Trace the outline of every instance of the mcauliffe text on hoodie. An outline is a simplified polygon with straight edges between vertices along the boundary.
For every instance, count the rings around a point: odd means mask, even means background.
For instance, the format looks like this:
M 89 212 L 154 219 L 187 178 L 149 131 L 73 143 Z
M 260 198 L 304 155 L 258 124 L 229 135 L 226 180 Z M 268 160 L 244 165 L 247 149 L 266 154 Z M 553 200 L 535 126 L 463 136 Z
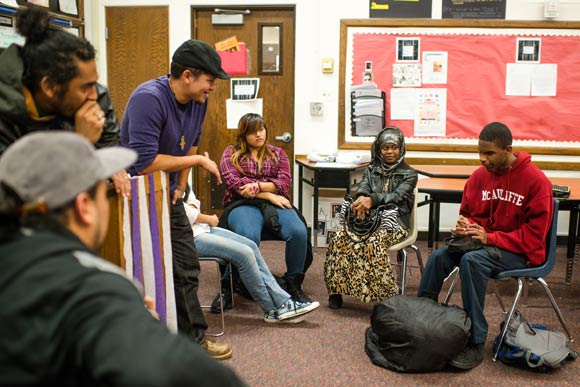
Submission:
M 481 190 L 482 197 L 482 201 L 499 200 L 512 203 L 517 206 L 522 206 L 524 200 L 524 196 L 516 193 L 512 191 L 501 189 L 503 188 L 498 188 L 491 190 Z

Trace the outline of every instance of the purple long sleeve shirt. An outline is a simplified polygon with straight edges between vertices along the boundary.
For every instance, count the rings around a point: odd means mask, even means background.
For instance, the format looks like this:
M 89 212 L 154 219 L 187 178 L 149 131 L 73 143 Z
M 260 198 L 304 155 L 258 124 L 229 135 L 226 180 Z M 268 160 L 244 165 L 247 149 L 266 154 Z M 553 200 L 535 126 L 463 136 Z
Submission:
M 271 182 L 275 184 L 277 188 L 276 194 L 289 198 L 289 191 L 291 187 L 291 177 L 289 160 L 285 152 L 280 148 L 267 144 L 268 149 L 275 155 L 275 159 L 264 158 L 261 173 L 258 172 L 258 164 L 256 160 L 251 157 L 246 157 L 239 161 L 243 173 L 236 169 L 231 160 L 231 156 L 235 151 L 234 147 L 230 145 L 224 151 L 221 158 L 220 167 L 222 178 L 226 185 L 226 191 L 224 197 L 224 206 L 232 201 L 238 189 L 246 184 L 256 182 Z
M 191 101 L 186 104 L 179 104 L 169 86 L 168 74 L 157 78 L 146 82 L 137 87 L 129 99 L 122 122 L 121 131 L 121 145 L 134 150 L 138 153 L 138 161 L 127 171 L 132 175 L 136 175 L 152 163 L 158 154 L 177 156 L 185 156 L 191 147 L 199 144 L 204 119 L 206 113 L 207 103 L 201 104 Z M 171 172 L 170 177 L 170 187 L 172 193 L 175 188 L 177 176 L 177 172 Z

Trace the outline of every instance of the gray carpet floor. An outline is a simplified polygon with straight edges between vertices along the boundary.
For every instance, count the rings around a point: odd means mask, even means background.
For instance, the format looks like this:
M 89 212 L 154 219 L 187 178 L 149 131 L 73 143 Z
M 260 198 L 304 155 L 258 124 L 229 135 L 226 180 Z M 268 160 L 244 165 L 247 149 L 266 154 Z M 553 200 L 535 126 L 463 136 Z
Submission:
M 579 386 L 580 359 L 567 363 L 562 367 L 549 373 L 541 373 L 512 367 L 492 360 L 491 346 L 494 338 L 498 333 L 503 314 L 494 294 L 488 293 L 485 311 L 490 327 L 483 364 L 470 371 L 464 372 L 450 368 L 440 372 L 421 374 L 402 374 L 372 365 L 364 350 L 364 331 L 370 324 L 372 306 L 346 296 L 343 308 L 336 310 L 328 309 L 326 289 L 323 278 L 325 248 L 316 248 L 312 266 L 306 276 L 304 287 L 307 294 L 321 303 L 321 308 L 309 314 L 305 322 L 298 324 L 268 324 L 262 321 L 262 312 L 255 303 L 236 294 L 234 309 L 225 312 L 226 334 L 217 340 L 232 344 L 233 358 L 222 362 L 233 369 L 251 386 L 524 386 Z M 562 311 L 573 337 L 580 337 L 580 270 L 577 263 L 571 286 L 564 285 L 566 254 L 565 246 L 559 246 L 557 265 L 547 280 Z M 529 287 L 527 306 L 519 307 L 529 321 L 540 323 L 558 331 L 563 331 L 541 287 L 536 283 Z M 283 242 L 262 242 L 261 250 L 273 273 L 282 274 L 285 268 Z M 201 303 L 210 303 L 216 293 L 214 263 L 202 263 L 200 294 Z M 416 295 L 420 274 L 418 267 L 408 269 L 406 295 Z M 505 304 L 511 303 L 515 290 L 515 281 L 497 283 Z M 207 317 L 211 330 L 220 329 L 219 316 L 208 312 Z M 462 305 L 458 286 L 450 304 Z M 425 261 L 427 257 L 426 242 L 417 242 Z M 409 263 L 416 266 L 415 256 L 410 254 Z M 570 347 L 580 351 L 580 345 L 573 343 Z

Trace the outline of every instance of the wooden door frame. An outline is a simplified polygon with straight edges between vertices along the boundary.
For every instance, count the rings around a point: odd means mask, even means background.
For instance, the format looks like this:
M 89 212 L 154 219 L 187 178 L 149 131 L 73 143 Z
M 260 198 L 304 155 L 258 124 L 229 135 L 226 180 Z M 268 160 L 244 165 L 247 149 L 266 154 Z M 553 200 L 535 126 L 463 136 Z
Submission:
M 295 89 L 296 63 L 295 59 L 296 45 L 296 4 L 272 5 L 251 5 L 245 6 L 239 5 L 221 6 L 219 7 L 236 10 L 244 10 L 248 9 L 252 11 L 285 11 L 291 13 L 292 33 L 288 38 L 291 39 L 292 49 L 293 54 L 292 59 L 292 71 L 290 80 L 292 91 L 292 121 L 290 127 L 293 138 L 289 148 L 291 148 L 292 157 L 289 157 L 290 166 L 290 170 L 293 180 L 295 173 L 295 126 L 295 116 L 296 102 Z M 197 20 L 197 11 L 207 12 L 213 10 L 216 6 L 208 5 L 197 5 L 193 4 L 190 6 L 191 14 L 191 37 L 195 39 L 199 38 Z M 202 177 L 198 175 L 197 168 L 192 168 L 192 181 L 194 188 Z M 288 193 L 292 199 L 294 193 L 294 183 Z M 255 77 L 263 77 L 265 74 L 260 74 L 256 71 Z M 269 143 L 274 144 L 274 140 L 270 138 Z M 211 209 L 205 203 L 206 208 Z M 217 211 L 213 207 L 211 211 Z M 257 55 L 253 57 L 257 59 Z M 289 74 L 283 74 L 286 76 Z

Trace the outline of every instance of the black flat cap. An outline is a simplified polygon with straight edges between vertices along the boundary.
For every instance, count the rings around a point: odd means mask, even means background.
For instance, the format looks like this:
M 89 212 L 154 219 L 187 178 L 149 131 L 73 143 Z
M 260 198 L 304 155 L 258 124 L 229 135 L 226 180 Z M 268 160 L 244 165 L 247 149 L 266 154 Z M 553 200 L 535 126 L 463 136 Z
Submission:
M 171 60 L 184 67 L 199 69 L 218 78 L 224 79 L 228 79 L 231 77 L 221 68 L 221 59 L 214 48 L 208 44 L 199 40 L 189 39 L 182 44 L 175 52 Z

